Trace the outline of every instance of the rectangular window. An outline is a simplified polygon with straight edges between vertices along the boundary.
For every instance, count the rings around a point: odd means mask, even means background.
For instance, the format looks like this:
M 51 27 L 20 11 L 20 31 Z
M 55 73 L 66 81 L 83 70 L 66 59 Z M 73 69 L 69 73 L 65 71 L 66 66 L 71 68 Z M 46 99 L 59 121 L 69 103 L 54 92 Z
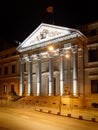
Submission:
M 88 50 L 88 61 L 90 62 L 94 62 L 98 61 L 98 49 L 91 49 L 93 50 Z
M 12 56 L 13 54 L 13 56 L 16 55 L 16 52 L 13 52 Z
M 95 36 L 96 34 L 96 29 L 92 29 L 91 31 L 90 29 L 90 36 Z
M 5 84 L 4 86 L 4 94 L 6 94 L 7 90 L 7 86 Z
M 5 74 L 8 74 L 8 67 L 6 65 L 5 70 Z
M 91 93 L 98 93 L 98 80 L 91 80 Z
M 12 74 L 16 73 L 15 72 L 15 65 L 12 65 Z

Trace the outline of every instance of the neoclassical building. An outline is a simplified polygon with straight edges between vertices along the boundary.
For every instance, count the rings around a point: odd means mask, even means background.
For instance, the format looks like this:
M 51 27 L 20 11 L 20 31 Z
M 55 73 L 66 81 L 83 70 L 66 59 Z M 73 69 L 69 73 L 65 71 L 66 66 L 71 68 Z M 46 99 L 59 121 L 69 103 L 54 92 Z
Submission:
M 6 97 L 7 98 L 11 90 L 15 90 L 15 91 L 18 95 L 19 91 L 19 87 L 20 75 L 20 63 L 19 56 L 20 58 L 18 51 L 17 53 L 16 47 L 11 47 L 10 49 L 6 49 L 2 51 L 0 51 L 0 97 L 4 97 L 2 98 Z M 8 47 L 10 46 L 7 42 L 7 45 L 9 45 Z
M 55 95 L 60 95 L 60 96 L 64 95 L 69 94 L 76 97 L 79 96 L 83 96 L 84 94 L 84 72 L 83 68 L 84 62 L 84 47 L 85 49 L 87 43 L 87 39 L 79 30 L 62 27 L 54 25 L 46 24 L 42 23 L 38 28 L 19 45 L 17 49 L 18 51 L 21 55 L 21 64 L 20 85 L 20 90 L 19 95 L 23 95 L 24 94 L 29 96 L 30 95 L 38 95 L 36 96 L 43 95 L 48 95 L 50 96 Z M 27 69 L 27 75 L 24 74 L 26 69 Z
M 59 96 L 64 97 L 70 102 L 68 98 L 72 99 L 73 98 L 78 100 L 78 102 L 75 101 L 74 106 L 78 106 L 80 101 L 82 104 L 82 106 L 87 106 L 91 107 L 98 108 L 98 21 L 81 26 L 76 29 L 67 28 L 43 23 L 39 25 L 37 29 L 28 36 L 17 48 L 13 48 L 5 50 L 0 53 L 0 97 L 8 96 L 11 89 L 14 89 L 17 95 L 26 97 L 33 96 L 38 96 L 36 97 L 45 96 L 55 96 L 55 97 Z M 61 104 L 67 104 L 64 98 L 64 102 Z

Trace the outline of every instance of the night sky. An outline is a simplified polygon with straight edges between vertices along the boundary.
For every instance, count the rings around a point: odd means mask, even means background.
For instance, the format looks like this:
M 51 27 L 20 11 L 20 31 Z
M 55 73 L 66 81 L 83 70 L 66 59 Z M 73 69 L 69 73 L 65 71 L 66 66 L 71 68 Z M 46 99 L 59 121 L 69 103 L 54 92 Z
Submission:
M 55 0 L 1 0 L 0 3 L 0 39 L 4 39 L 14 41 L 19 41 L 21 42 L 37 28 L 42 22 L 45 23 L 51 24 L 53 20 L 55 25 L 63 26 L 71 28 L 74 28 L 82 24 L 84 24 L 96 21 L 98 20 L 98 13 L 97 0 Z M 53 6 L 54 10 L 54 14 L 48 13 L 47 13 L 46 9 L 50 6 Z

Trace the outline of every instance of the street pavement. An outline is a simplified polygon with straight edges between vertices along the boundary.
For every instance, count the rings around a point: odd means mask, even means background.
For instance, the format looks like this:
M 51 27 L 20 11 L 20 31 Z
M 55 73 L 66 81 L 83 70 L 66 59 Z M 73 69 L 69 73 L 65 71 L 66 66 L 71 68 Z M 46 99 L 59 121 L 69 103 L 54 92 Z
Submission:
M 45 113 L 40 112 L 33 110 L 35 109 L 23 108 L 12 108 L 4 107 L 0 107 L 0 130 L 98 130 L 98 123 L 89 121 L 82 120 L 66 117 L 58 115 L 56 115 Z

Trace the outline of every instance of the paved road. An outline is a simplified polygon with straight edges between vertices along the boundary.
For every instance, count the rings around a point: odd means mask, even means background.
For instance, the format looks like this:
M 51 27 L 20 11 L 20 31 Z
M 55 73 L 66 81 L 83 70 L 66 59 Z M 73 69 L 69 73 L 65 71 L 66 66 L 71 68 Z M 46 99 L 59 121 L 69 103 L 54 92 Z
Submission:
M 45 113 L 38 112 L 30 109 L 22 109 L 20 108 L 16 109 L 14 108 L 0 107 L 0 130 L 98 130 L 98 123 L 94 122 L 87 121 L 75 119 L 62 116 L 49 114 Z

